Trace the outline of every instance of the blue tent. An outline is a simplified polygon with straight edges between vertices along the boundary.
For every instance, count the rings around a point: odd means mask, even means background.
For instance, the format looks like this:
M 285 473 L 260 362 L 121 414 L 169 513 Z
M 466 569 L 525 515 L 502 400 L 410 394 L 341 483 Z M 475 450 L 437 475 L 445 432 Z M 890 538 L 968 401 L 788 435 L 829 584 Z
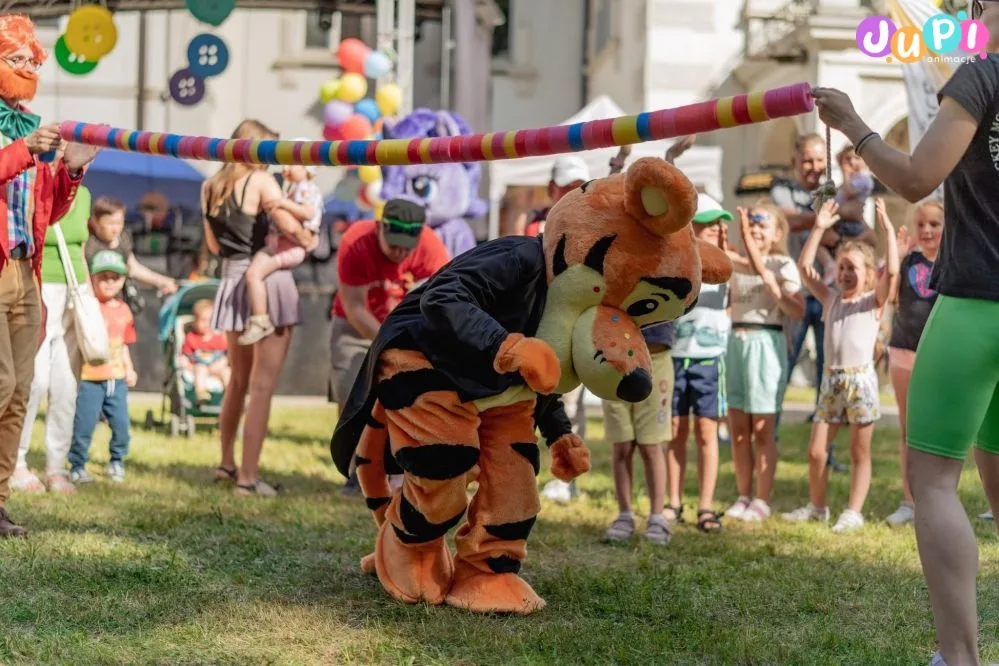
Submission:
M 168 156 L 149 155 L 108 149 L 100 152 L 90 166 L 84 178 L 84 183 L 91 191 L 95 199 L 100 196 L 111 196 L 122 200 L 128 208 L 134 209 L 147 192 L 156 191 L 163 193 L 174 206 L 180 205 L 195 210 L 200 210 L 200 189 L 205 177 L 183 160 Z

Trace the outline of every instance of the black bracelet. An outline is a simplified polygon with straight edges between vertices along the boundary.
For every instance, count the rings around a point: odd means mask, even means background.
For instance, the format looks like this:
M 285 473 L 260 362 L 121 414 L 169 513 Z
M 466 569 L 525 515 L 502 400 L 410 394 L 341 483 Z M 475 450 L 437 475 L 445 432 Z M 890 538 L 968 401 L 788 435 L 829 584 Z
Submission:
M 859 156 L 864 146 L 873 138 L 879 136 L 877 132 L 871 131 L 864 136 L 861 140 L 856 143 L 854 149 L 857 155 Z

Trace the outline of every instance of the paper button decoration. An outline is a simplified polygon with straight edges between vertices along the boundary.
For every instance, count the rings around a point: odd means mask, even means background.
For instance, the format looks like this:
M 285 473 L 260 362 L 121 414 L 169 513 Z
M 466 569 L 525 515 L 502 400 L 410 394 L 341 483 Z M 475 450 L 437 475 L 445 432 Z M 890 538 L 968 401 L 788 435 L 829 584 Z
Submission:
M 193 38 L 188 47 L 187 53 L 190 71 L 196 76 L 202 78 L 207 78 L 219 75 L 227 68 L 229 60 L 229 53 L 226 45 L 222 39 L 215 35 L 204 33 Z
M 93 71 L 97 66 L 97 61 L 90 61 L 83 57 L 75 53 L 71 52 L 65 43 L 65 39 L 61 36 L 54 46 L 54 51 L 57 62 L 62 69 L 68 73 L 76 75 L 84 75 Z
M 73 11 L 70 16 L 64 36 L 66 47 L 73 53 L 80 55 L 92 62 L 96 62 L 113 50 L 117 40 L 117 30 L 113 20 L 113 16 L 108 9 L 100 5 L 84 5 Z
M 226 20 L 233 10 L 235 6 L 235 0 L 186 0 L 186 6 L 193 16 L 200 21 L 218 27 Z
M 171 77 L 169 86 L 172 99 L 181 105 L 190 106 L 198 104 L 203 98 L 205 94 L 205 86 L 204 79 L 197 76 L 187 67 L 178 71 Z

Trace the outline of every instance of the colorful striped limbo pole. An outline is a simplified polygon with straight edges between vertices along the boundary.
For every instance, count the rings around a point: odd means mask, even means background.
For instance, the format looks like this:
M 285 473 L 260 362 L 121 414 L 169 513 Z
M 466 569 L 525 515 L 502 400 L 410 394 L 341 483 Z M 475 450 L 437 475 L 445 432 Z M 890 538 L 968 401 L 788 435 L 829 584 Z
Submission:
M 459 136 L 432 138 L 340 141 L 239 140 L 189 136 L 114 128 L 104 125 L 66 121 L 60 127 L 64 140 L 124 151 L 210 161 L 281 165 L 357 166 L 362 165 L 401 165 L 499 160 L 548 155 L 611 147 L 702 133 L 807 113 L 814 108 L 810 84 L 801 83 L 779 88 L 697 103 L 681 107 L 568 125 Z

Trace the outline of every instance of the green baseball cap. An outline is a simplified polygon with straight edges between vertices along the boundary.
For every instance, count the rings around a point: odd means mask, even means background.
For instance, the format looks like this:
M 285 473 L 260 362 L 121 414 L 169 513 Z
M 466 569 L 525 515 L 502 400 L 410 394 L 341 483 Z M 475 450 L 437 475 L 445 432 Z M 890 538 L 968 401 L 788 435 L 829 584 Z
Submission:
M 422 205 L 402 198 L 394 198 L 385 203 L 381 220 L 384 230 L 385 239 L 390 246 L 412 249 L 417 246 L 426 220 L 426 213 Z
M 111 250 L 102 250 L 95 254 L 90 263 L 90 270 L 91 274 L 95 274 L 103 272 L 112 272 L 125 277 L 128 273 L 128 267 L 123 256 L 118 252 Z
M 707 194 L 699 193 L 698 198 L 697 212 L 693 218 L 694 223 L 709 224 L 720 220 L 733 221 L 733 215 L 727 211 L 715 200 Z

